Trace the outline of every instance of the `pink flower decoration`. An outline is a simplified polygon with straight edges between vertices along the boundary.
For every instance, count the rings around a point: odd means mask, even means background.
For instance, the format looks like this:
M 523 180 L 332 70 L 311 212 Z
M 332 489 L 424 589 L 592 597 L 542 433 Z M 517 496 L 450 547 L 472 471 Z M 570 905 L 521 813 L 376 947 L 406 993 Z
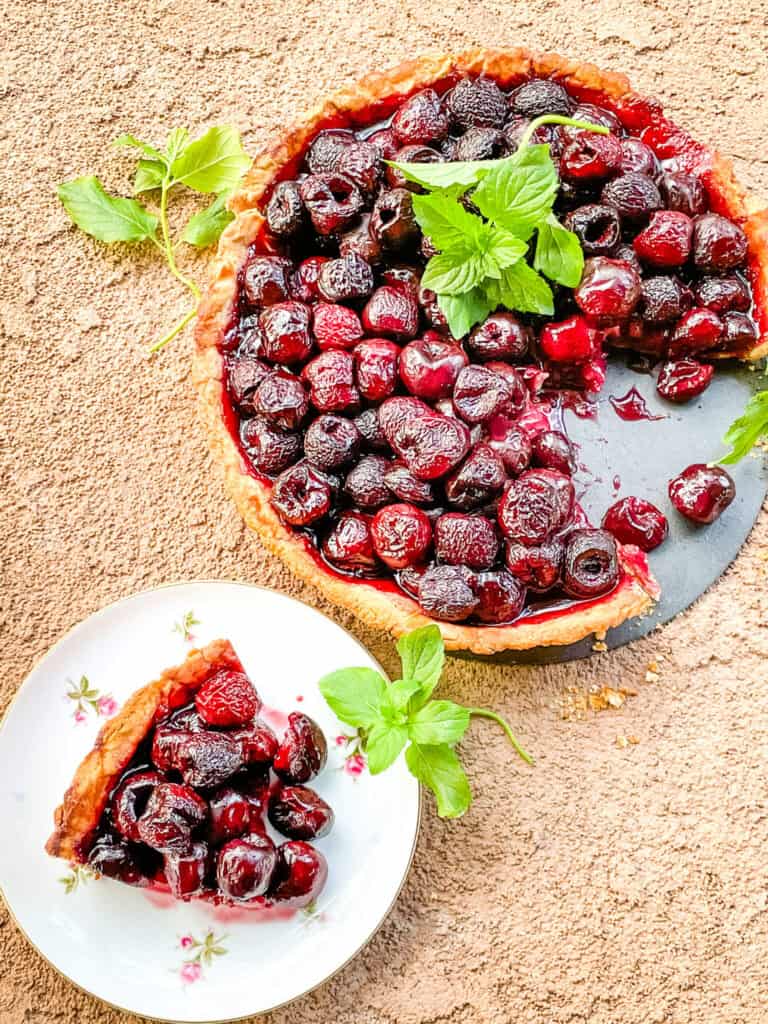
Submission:
M 112 716 L 118 711 L 118 704 L 116 700 L 110 696 L 106 696 L 99 698 L 97 708 L 99 715 L 107 718 Z
M 335 737 L 335 742 L 337 746 L 343 746 L 348 742 L 348 737 L 344 735 L 339 735 Z
M 84 710 L 78 708 L 74 713 L 73 717 L 77 724 L 82 724 L 87 720 L 87 716 Z
M 186 983 L 193 983 L 200 979 L 202 975 L 202 966 L 198 963 L 194 962 L 184 964 L 180 972 L 182 981 Z
M 365 758 L 360 754 L 354 754 L 346 759 L 344 768 L 347 773 L 353 776 L 358 776 L 365 770 L 366 764 Z
M 185 949 L 191 947 L 194 943 L 194 938 L 190 935 L 185 935 L 180 940 L 180 946 Z

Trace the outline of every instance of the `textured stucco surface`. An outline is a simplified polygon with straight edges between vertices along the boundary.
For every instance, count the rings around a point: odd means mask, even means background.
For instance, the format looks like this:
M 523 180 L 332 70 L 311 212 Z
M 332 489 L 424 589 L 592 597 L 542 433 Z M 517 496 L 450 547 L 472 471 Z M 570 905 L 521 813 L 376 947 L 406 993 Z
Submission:
M 430 48 L 520 44 L 578 55 L 629 73 L 638 88 L 659 95 L 684 124 L 731 155 L 745 184 L 768 194 L 766 12 L 763 0 L 657 0 L 487 2 L 319 0 L 112 3 L 9 1 L 0 22 L 0 256 L 2 551 L 0 704 L 4 706 L 36 658 L 77 621 L 111 600 L 168 580 L 203 577 L 257 580 L 295 594 L 334 614 L 311 590 L 298 584 L 247 535 L 207 455 L 194 415 L 187 334 L 155 361 L 145 359 L 145 345 L 184 311 L 184 297 L 150 254 L 102 248 L 70 229 L 53 193 L 59 180 L 98 170 L 110 186 L 125 188 L 128 160 L 108 144 L 122 130 L 158 141 L 170 126 L 235 122 L 251 151 L 320 94 L 349 78 Z M 765 514 L 732 570 L 687 615 L 632 648 L 563 667 L 507 669 L 453 661 L 443 686 L 447 695 L 504 709 L 539 762 L 531 771 L 512 759 L 501 735 L 478 724 L 462 747 L 477 793 L 474 809 L 461 823 L 445 824 L 427 813 L 413 870 L 395 910 L 369 948 L 328 986 L 271 1018 L 272 1024 L 502 1024 L 759 1024 L 768 1014 L 768 815 L 766 811 L 768 734 L 767 518 Z M 13 1024 L 123 1024 L 130 1019 L 84 996 L 40 960 L 0 910 L 0 1023 Z M 574 720 L 561 717 L 563 695 L 593 683 L 637 689 L 623 708 Z M 379 658 L 393 668 L 389 640 L 341 616 Z M 648 663 L 663 654 L 658 681 L 644 682 Z M 636 737 L 637 745 L 616 746 L 619 735 Z

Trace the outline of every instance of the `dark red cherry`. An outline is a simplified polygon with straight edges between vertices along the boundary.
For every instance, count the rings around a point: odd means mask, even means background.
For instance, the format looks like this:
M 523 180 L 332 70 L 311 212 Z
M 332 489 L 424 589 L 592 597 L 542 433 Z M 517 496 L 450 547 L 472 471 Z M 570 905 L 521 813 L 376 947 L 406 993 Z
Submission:
M 706 213 L 694 219 L 692 248 L 693 260 L 697 267 L 706 271 L 721 273 L 743 264 L 746 258 L 748 247 L 747 237 L 741 228 L 724 217 L 713 213 Z
M 381 264 L 383 256 L 381 244 L 374 237 L 370 230 L 371 215 L 366 213 L 355 223 L 342 234 L 339 240 L 339 255 L 343 257 L 354 253 L 363 259 L 372 267 L 377 267 Z
M 255 413 L 254 399 L 257 388 L 274 369 L 254 355 L 240 355 L 239 353 L 227 361 L 228 381 L 228 387 L 234 403 L 240 412 L 249 415 Z
M 393 253 L 416 248 L 422 235 L 413 210 L 412 192 L 406 188 L 394 188 L 380 194 L 375 203 L 371 215 L 369 229 L 372 236 L 383 249 Z
M 560 158 L 559 168 L 561 177 L 567 181 L 579 183 L 604 179 L 620 170 L 622 159 L 622 149 L 619 141 L 614 135 L 598 135 L 593 132 L 577 130 L 564 148 Z
M 732 503 L 736 493 L 735 485 L 729 474 L 721 466 L 709 466 L 705 464 L 692 464 L 669 483 L 669 493 L 673 506 L 685 517 L 699 524 L 711 524 Z
M 205 788 L 216 786 L 224 782 L 239 770 L 243 763 L 243 756 L 240 744 L 229 735 L 224 733 L 202 732 L 194 734 L 187 734 L 183 742 L 178 744 L 174 750 L 172 767 L 180 772 L 187 786 Z
M 435 500 L 435 489 L 429 481 L 421 480 L 414 476 L 405 464 L 401 462 L 394 462 L 387 471 L 384 478 L 387 486 L 394 495 L 405 502 L 421 505 L 432 505 Z
M 566 89 L 560 84 L 550 79 L 542 78 L 536 78 L 524 83 L 516 88 L 510 95 L 509 100 L 512 109 L 519 114 L 532 119 L 547 114 L 569 115 L 573 107 L 573 103 Z M 589 116 L 585 115 L 582 120 L 590 120 Z
M 705 307 L 694 307 L 685 314 L 677 323 L 671 341 L 671 350 L 675 355 L 700 352 L 718 347 L 724 339 L 724 324 L 718 315 Z
M 285 432 L 261 417 L 254 417 L 243 422 L 241 426 L 241 439 L 249 460 L 257 471 L 270 475 L 277 474 L 297 461 L 301 454 L 301 439 L 298 434 Z
M 239 744 L 242 762 L 246 765 L 252 765 L 261 766 L 271 764 L 277 750 L 278 745 L 276 736 L 270 727 L 259 718 L 240 728 L 230 730 L 227 735 Z
M 569 595 L 580 598 L 593 598 L 606 593 L 617 584 L 619 577 L 619 567 L 616 543 L 612 535 L 605 530 L 599 529 L 576 529 L 566 538 L 563 568 L 563 587 Z
M 202 720 L 209 725 L 221 727 L 243 725 L 252 721 L 260 709 L 262 703 L 252 683 L 244 673 L 228 669 L 221 669 L 208 678 L 198 689 L 195 699 L 195 705 L 198 713 Z
M 88 865 L 96 874 L 115 879 L 130 885 L 141 885 L 144 881 L 144 876 L 139 863 L 131 847 L 126 843 L 121 842 L 109 835 L 104 835 L 98 839 L 91 849 L 88 856 Z
M 353 131 L 346 129 L 328 129 L 320 132 L 311 143 L 307 156 L 307 165 L 311 174 L 316 174 L 337 171 L 342 157 L 345 152 L 357 144 L 357 137 Z
M 259 318 L 264 338 L 263 350 L 264 358 L 274 363 L 292 364 L 305 360 L 311 351 L 314 343 L 310 329 L 310 310 L 305 304 L 295 301 L 278 302 L 264 310 Z
M 138 823 L 145 810 L 150 797 L 156 787 L 164 782 L 164 777 L 157 771 L 144 771 L 129 776 L 120 784 L 111 800 L 112 818 L 116 828 L 125 838 L 135 842 L 139 842 Z
M 657 381 L 657 389 L 660 395 L 669 401 L 684 403 L 701 394 L 708 387 L 712 380 L 715 368 L 710 364 L 704 364 L 691 357 L 684 357 L 679 359 L 664 363 L 660 369 Z
M 299 908 L 307 906 L 315 901 L 323 890 L 327 878 L 328 866 L 323 854 L 308 843 L 300 840 L 291 840 L 282 844 L 277 851 L 277 865 L 268 895 L 270 899 L 293 908 Z
M 291 261 L 280 257 L 256 256 L 247 262 L 243 275 L 243 290 L 248 303 L 252 306 L 261 308 L 289 299 L 290 275 L 292 268 Z
M 639 139 L 628 137 L 621 140 L 622 155 L 620 169 L 622 173 L 634 172 L 646 175 L 656 181 L 661 173 L 661 166 L 653 150 Z
M 331 471 L 352 463 L 356 460 L 360 450 L 362 439 L 358 429 L 353 421 L 337 415 L 327 414 L 317 417 L 306 430 L 304 441 L 305 456 L 311 464 L 322 470 Z
M 217 846 L 237 837 L 264 830 L 263 823 L 263 815 L 266 808 L 266 798 L 268 791 L 268 777 L 264 773 L 261 798 L 244 792 L 231 786 L 222 787 L 212 794 L 209 801 L 210 815 L 208 831 L 209 842 Z
M 375 408 L 369 408 L 354 417 L 354 422 L 358 429 L 366 446 L 371 449 L 385 451 L 388 447 L 388 443 L 381 427 L 379 416 L 379 410 Z
M 563 543 L 558 540 L 550 540 L 538 545 L 528 546 L 516 541 L 508 541 L 505 556 L 507 565 L 512 575 L 526 587 L 536 592 L 545 592 L 560 583 L 564 551 Z
M 338 304 L 320 302 L 313 309 L 313 329 L 317 345 L 322 350 L 330 348 L 340 348 L 351 349 L 359 342 L 363 335 L 362 325 L 356 312 L 348 307 Z
M 635 308 L 640 298 L 641 290 L 641 280 L 635 269 L 623 262 L 602 257 L 593 257 L 586 260 L 581 281 L 574 293 L 574 300 L 584 314 L 600 323 L 610 322 L 628 318 Z
M 633 496 L 628 496 L 618 501 L 609 508 L 603 517 L 602 526 L 612 534 L 622 544 L 635 545 L 645 552 L 649 552 L 659 546 L 668 535 L 668 523 L 666 518 L 658 508 L 647 500 Z
M 751 349 L 757 342 L 759 337 L 759 331 L 755 322 L 747 314 L 736 311 L 729 311 L 722 316 L 725 331 L 724 332 L 725 343 L 730 351 L 740 352 Z
M 507 98 L 493 79 L 482 76 L 476 79 L 462 78 L 447 96 L 446 106 L 454 124 L 464 130 L 477 126 L 502 128 L 508 114 L 508 103 Z
M 536 435 L 533 441 L 532 448 L 533 459 L 536 465 L 570 475 L 574 474 L 576 467 L 576 460 L 573 446 L 565 434 L 559 431 L 547 430 Z
M 386 474 L 391 464 L 389 460 L 380 455 L 369 455 L 362 458 L 350 471 L 346 477 L 343 489 L 345 494 L 354 504 L 360 508 L 371 511 L 392 500 L 392 495 L 385 481 Z
M 443 338 L 431 330 L 423 336 L 412 341 L 402 349 L 400 355 L 399 372 L 401 380 L 410 393 L 427 401 L 435 401 L 450 395 L 461 370 L 468 364 L 468 358 L 460 346 Z
M 364 341 L 357 345 L 354 351 L 354 355 L 357 385 L 362 396 L 369 401 L 378 402 L 392 394 L 397 384 L 399 363 L 401 350 L 395 342 L 381 338 L 372 338 Z
M 317 356 L 305 365 L 302 371 L 302 377 L 310 387 L 310 399 L 315 408 L 322 412 L 358 411 L 360 404 L 360 393 L 355 385 L 354 360 L 351 353 L 340 349 L 330 349 Z
M 483 516 L 458 513 L 447 513 L 440 516 L 435 522 L 434 531 L 435 554 L 439 562 L 455 565 L 465 565 L 473 569 L 490 569 L 495 561 L 499 547 L 499 541 L 493 523 Z
M 266 894 L 274 876 L 278 858 L 274 843 L 267 835 L 257 834 L 231 840 L 222 847 L 218 856 L 216 874 L 219 888 L 224 895 L 235 901 L 249 900 Z
M 331 831 L 334 821 L 334 813 L 330 806 L 311 787 L 299 786 L 283 786 L 270 797 L 268 813 L 270 823 L 281 833 L 291 839 L 304 840 L 321 838 Z
M 715 276 L 708 276 L 703 278 L 695 284 L 694 289 L 697 304 L 708 308 L 719 314 L 734 310 L 743 312 L 749 309 L 751 302 L 750 290 L 744 280 L 734 275 L 725 277 Z
M 526 471 L 511 483 L 503 495 L 498 510 L 499 525 L 508 538 L 530 545 L 540 544 L 565 525 L 571 516 L 574 502 L 574 488 L 570 477 L 552 470 L 539 469 Z
M 189 786 L 176 783 L 163 782 L 153 789 L 143 814 L 137 823 L 137 832 L 140 841 L 160 852 L 170 852 L 187 853 L 191 847 L 191 830 L 203 823 L 209 814 L 206 802 Z
M 490 572 L 482 572 L 475 574 L 472 584 L 472 588 L 478 600 L 474 613 L 480 621 L 491 624 L 511 622 L 518 617 L 525 604 L 526 590 L 522 583 L 510 573 L 504 570 Z
M 472 574 L 465 566 L 440 565 L 427 569 L 421 576 L 418 587 L 418 601 L 425 612 L 440 621 L 459 622 L 469 617 L 478 606 L 479 600 L 472 587 Z
M 489 446 L 501 459 L 506 470 L 509 474 L 516 476 L 523 472 L 529 465 L 532 454 L 532 443 L 529 435 L 511 420 L 503 416 L 494 417 L 485 425 L 486 439 Z
M 285 522 L 292 526 L 304 526 L 322 517 L 329 511 L 331 504 L 331 488 L 326 478 L 304 461 L 281 473 L 275 482 L 271 498 L 271 503 Z
M 367 136 L 366 141 L 377 149 L 383 160 L 394 160 L 399 144 L 394 133 L 391 128 L 384 128 L 378 130 Z
M 276 185 L 267 206 L 266 217 L 269 228 L 273 234 L 284 237 L 295 235 L 302 227 L 304 220 L 304 210 L 299 183 L 292 180 L 280 182 Z
M 663 205 L 658 187 L 648 175 L 635 172 L 627 172 L 619 175 L 609 181 L 602 189 L 601 198 L 602 203 L 617 210 L 622 221 L 635 222 L 639 223 L 647 220 L 654 211 L 661 209 Z
M 332 259 L 323 264 L 318 274 L 317 285 L 319 294 L 330 303 L 342 303 L 364 299 L 372 292 L 374 281 L 373 270 L 368 262 L 357 253 L 351 252 L 336 259 Z
M 567 215 L 564 222 L 566 228 L 576 234 L 586 256 L 601 255 L 612 255 L 612 251 L 619 241 L 621 236 L 620 220 L 616 210 L 611 207 L 595 203 L 590 203 L 578 207 Z
M 635 251 L 644 262 L 657 267 L 678 267 L 686 262 L 690 253 L 693 228 L 693 223 L 687 215 L 681 212 L 664 210 L 653 213 L 647 227 L 636 236 L 633 243 Z
M 207 844 L 200 841 L 194 841 L 189 850 L 182 853 L 170 851 L 165 853 L 164 862 L 164 874 L 171 891 L 177 899 L 188 899 L 194 895 L 201 893 L 205 887 L 206 876 L 210 868 L 211 858 Z
M 691 217 L 704 213 L 707 208 L 707 199 L 705 190 L 698 178 L 694 176 L 680 172 L 671 172 L 662 174 L 661 183 L 661 192 L 668 209 L 684 213 Z
M 315 230 L 319 235 L 327 235 L 338 232 L 350 224 L 363 208 L 363 197 L 356 184 L 348 177 L 338 173 L 327 172 L 310 175 L 302 182 L 300 188 L 301 198 Z
M 379 558 L 392 569 L 400 569 L 423 561 L 432 541 L 432 528 L 429 520 L 422 510 L 408 503 L 395 503 L 387 506 L 375 514 L 371 528 L 374 548 Z
M 506 481 L 505 467 L 501 455 L 489 444 L 482 443 L 475 446 L 460 467 L 445 480 L 445 497 L 451 505 L 466 511 L 477 508 L 487 503 L 500 494 Z
M 671 275 L 647 277 L 641 282 L 641 297 L 638 309 L 643 320 L 652 324 L 668 323 L 678 319 L 692 306 L 692 296 L 689 288 L 676 277 Z
M 253 406 L 256 413 L 282 430 L 291 431 L 297 430 L 309 410 L 309 397 L 301 381 L 287 370 L 279 369 L 264 378 L 254 394 Z
M 561 363 L 576 363 L 586 361 L 595 352 L 595 342 L 593 333 L 584 317 L 577 315 L 565 320 L 546 324 L 540 334 L 540 344 L 543 355 L 551 361 Z
M 449 119 L 443 109 L 440 97 L 433 89 L 424 89 L 414 94 L 399 107 L 392 120 L 391 127 L 401 144 L 424 144 L 441 140 L 448 133 Z
M 380 335 L 402 341 L 412 339 L 417 333 L 419 318 L 419 308 L 415 297 L 408 290 L 389 285 L 383 285 L 374 292 L 363 311 L 362 317 L 365 330 L 373 335 Z
M 464 367 L 458 375 L 453 393 L 453 401 L 457 412 L 466 422 L 474 424 L 487 421 L 498 415 L 514 417 L 520 414 L 525 407 L 527 399 L 527 391 L 522 380 L 511 367 L 503 375 L 488 367 L 474 364 Z
M 409 145 L 398 149 L 392 159 L 399 163 L 433 163 L 442 162 L 444 158 L 440 152 L 433 148 L 421 145 Z M 425 190 L 416 183 L 409 180 L 398 168 L 388 165 L 385 169 L 385 176 L 387 184 L 392 188 L 406 189 L 412 192 L 421 193 Z
M 370 517 L 354 511 L 347 511 L 341 515 L 324 541 L 322 547 L 323 554 L 331 563 L 347 571 L 375 569 L 377 561 L 372 538 Z
M 317 282 L 321 268 L 331 258 L 324 256 L 311 256 L 301 262 L 291 278 L 290 287 L 290 297 L 308 304 L 319 297 Z
M 449 473 L 466 455 L 470 446 L 470 436 L 467 427 L 457 419 L 440 414 L 416 412 L 404 418 L 390 433 L 385 423 L 385 431 L 393 448 L 417 478 L 424 480 L 434 480 Z
M 308 716 L 298 712 L 291 712 L 288 717 L 288 725 L 273 762 L 273 770 L 285 782 L 303 784 L 316 776 L 324 768 L 327 758 L 327 744 L 324 734 L 315 721 Z
M 530 332 L 514 314 L 499 312 L 491 315 L 471 332 L 467 343 L 474 356 L 481 361 L 494 360 L 514 360 L 521 359 L 527 354 L 530 343 Z

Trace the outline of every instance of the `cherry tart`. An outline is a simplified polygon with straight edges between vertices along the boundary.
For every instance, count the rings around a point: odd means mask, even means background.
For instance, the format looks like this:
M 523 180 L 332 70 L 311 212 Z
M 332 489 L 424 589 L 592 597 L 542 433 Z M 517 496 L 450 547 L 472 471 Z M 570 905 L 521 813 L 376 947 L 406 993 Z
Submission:
M 180 900 L 199 898 L 221 903 L 263 907 L 278 904 L 287 909 L 304 907 L 316 899 L 324 887 L 328 869 L 324 855 L 310 842 L 329 833 L 335 821 L 332 809 L 309 784 L 325 767 L 328 747 L 323 733 L 311 717 L 295 712 L 288 715 L 287 726 L 280 738 L 260 716 L 262 702 L 228 640 L 217 640 L 200 650 L 193 650 L 182 665 L 165 671 L 160 678 L 137 692 L 102 730 L 92 750 L 79 767 L 60 807 L 55 811 L 55 829 L 46 846 L 48 854 L 88 866 L 97 873 L 129 884 L 168 891 Z M 267 821 L 284 840 L 275 842 L 268 830 Z
M 663 398 L 681 404 L 703 394 L 721 357 L 757 358 L 768 350 L 768 216 L 742 193 L 727 162 L 667 119 L 658 103 L 635 94 L 624 77 L 552 55 L 480 50 L 453 57 L 421 59 L 369 77 L 328 100 L 258 157 L 230 204 L 237 217 L 223 234 L 198 319 L 194 374 L 209 441 L 243 517 L 271 550 L 336 603 L 397 634 L 435 620 L 449 647 L 484 652 L 570 643 L 641 614 L 659 594 L 645 554 L 666 536 L 665 516 L 639 496 L 620 510 L 607 510 L 600 528 L 589 523 L 574 494 L 575 452 L 562 427 L 562 406 L 601 390 L 609 348 L 629 348 L 662 364 L 657 385 Z M 555 315 L 545 318 L 498 308 L 463 337 L 454 339 L 435 295 L 419 283 L 426 262 L 435 252 L 412 212 L 415 186 L 389 163 L 495 159 L 513 153 L 531 120 L 545 114 L 566 115 L 608 128 L 607 136 L 552 124 L 539 127 L 533 141 L 548 143 L 560 177 L 555 212 L 581 243 L 586 265 L 578 287 L 555 289 Z

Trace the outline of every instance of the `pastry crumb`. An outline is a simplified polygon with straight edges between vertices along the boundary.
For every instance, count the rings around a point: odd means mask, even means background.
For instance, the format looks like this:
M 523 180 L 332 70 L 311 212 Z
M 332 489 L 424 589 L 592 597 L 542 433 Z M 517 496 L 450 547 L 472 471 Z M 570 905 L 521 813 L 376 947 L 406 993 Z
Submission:
M 606 652 L 608 648 L 606 643 L 602 641 L 596 641 L 592 646 L 592 651 L 601 653 Z
M 616 737 L 616 746 L 621 749 L 624 749 L 631 745 L 636 745 L 639 743 L 639 739 L 635 735 L 626 736 L 621 734 Z
M 600 686 L 596 684 L 584 690 L 573 686 L 567 688 L 560 700 L 560 712 L 563 720 L 584 720 L 591 711 L 595 713 L 607 710 L 615 710 L 621 708 L 628 698 L 637 696 L 637 691 L 624 687 L 614 687 L 607 685 Z

